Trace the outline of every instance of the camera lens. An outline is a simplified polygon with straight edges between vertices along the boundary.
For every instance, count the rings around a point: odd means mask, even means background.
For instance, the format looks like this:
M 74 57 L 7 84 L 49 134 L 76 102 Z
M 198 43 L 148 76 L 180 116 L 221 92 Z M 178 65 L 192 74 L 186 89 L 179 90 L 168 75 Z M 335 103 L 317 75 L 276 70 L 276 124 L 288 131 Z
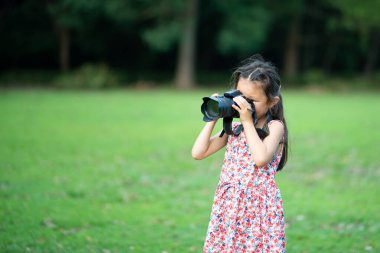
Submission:
M 220 116 L 219 115 L 219 103 L 217 101 L 213 100 L 210 99 L 207 103 L 206 110 L 208 116 L 212 118 Z

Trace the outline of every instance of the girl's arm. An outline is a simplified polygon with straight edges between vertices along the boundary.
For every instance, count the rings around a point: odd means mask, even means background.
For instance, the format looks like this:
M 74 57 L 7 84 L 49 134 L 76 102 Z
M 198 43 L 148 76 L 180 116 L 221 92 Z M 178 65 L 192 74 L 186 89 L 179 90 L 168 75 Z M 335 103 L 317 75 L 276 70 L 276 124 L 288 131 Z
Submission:
M 251 107 L 245 99 L 241 97 L 235 97 L 234 100 L 239 106 L 232 105 L 233 108 L 238 111 L 240 115 L 240 119 L 243 125 L 245 133 L 248 146 L 250 151 L 252 155 L 253 160 L 258 167 L 264 166 L 270 162 L 278 148 L 279 144 L 284 133 L 284 128 L 283 124 L 279 121 L 274 121 L 268 125 L 269 131 L 269 135 L 263 140 L 260 139 L 255 128 L 252 118 L 251 111 L 250 112 Z
M 216 123 L 216 121 L 211 121 L 213 122 L 207 122 L 203 129 L 202 129 L 193 146 L 192 151 L 192 157 L 197 160 L 200 160 L 205 158 L 211 155 L 216 152 L 222 148 L 226 145 L 228 136 L 225 134 L 221 137 L 219 137 L 220 132 L 212 137 L 211 136 L 211 135 Z
M 274 121 L 268 125 L 269 131 L 269 135 L 263 140 L 260 139 L 252 121 L 243 121 L 243 124 L 247 142 L 252 156 L 253 161 L 255 162 L 256 166 L 260 167 L 268 164 L 273 157 L 278 148 L 279 144 L 284 133 L 284 127 L 282 123 L 278 121 Z

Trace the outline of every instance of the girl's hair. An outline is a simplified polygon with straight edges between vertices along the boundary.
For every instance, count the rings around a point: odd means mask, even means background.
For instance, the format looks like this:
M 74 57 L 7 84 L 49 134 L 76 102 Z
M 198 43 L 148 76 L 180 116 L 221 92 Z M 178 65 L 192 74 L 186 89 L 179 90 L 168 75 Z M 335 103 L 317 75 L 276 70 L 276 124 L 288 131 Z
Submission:
M 267 97 L 271 101 L 275 96 L 279 96 L 280 99 L 278 103 L 269 109 L 268 113 L 273 120 L 279 120 L 283 122 L 285 130 L 284 134 L 283 145 L 283 151 L 282 155 L 277 171 L 279 171 L 283 168 L 287 161 L 288 153 L 288 130 L 286 122 L 284 115 L 283 100 L 281 94 L 280 95 L 281 81 L 279 75 L 276 68 L 271 62 L 265 61 L 261 55 L 256 54 L 245 60 L 241 64 L 233 73 L 231 79 L 231 83 L 236 90 L 238 82 L 241 77 L 253 81 L 257 81 L 262 87 Z

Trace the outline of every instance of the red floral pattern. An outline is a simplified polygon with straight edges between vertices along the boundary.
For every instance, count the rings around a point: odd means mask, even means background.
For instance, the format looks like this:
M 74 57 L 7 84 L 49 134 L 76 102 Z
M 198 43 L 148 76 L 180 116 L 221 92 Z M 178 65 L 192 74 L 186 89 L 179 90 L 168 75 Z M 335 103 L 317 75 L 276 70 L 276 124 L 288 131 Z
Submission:
M 275 154 L 272 160 L 265 166 L 261 167 L 257 167 L 251 158 L 251 154 L 247 145 L 244 130 L 239 136 L 229 135 L 227 144 L 225 156 L 222 169 L 214 198 L 206 239 L 204 244 L 203 253 L 225 253 L 250 252 L 281 253 L 285 252 L 285 225 L 283 208 L 281 194 L 275 182 L 275 176 L 277 168 L 281 158 L 282 152 Z M 234 128 L 239 124 L 234 123 Z

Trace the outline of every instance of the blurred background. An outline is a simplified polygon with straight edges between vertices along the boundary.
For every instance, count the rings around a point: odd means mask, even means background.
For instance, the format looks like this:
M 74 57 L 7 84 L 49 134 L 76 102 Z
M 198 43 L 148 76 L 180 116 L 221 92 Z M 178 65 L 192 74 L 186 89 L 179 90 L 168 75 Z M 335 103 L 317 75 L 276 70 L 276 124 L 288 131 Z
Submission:
M 0 5 L 0 252 L 98 252 L 102 253 L 131 252 L 167 253 L 202 252 L 214 195 L 223 161 L 223 150 L 202 161 L 192 160 L 191 149 L 194 141 L 204 124 L 200 110 L 202 97 L 229 89 L 230 75 L 242 60 L 258 53 L 278 67 L 283 83 L 282 94 L 289 133 L 289 158 L 287 166 L 275 177 L 283 198 L 286 224 L 287 252 L 298 253 L 339 253 L 380 252 L 380 159 L 380 116 L 380 27 L 380 0 L 271 0 L 267 1 L 207 0 L 1 0 Z M 219 121 L 214 133 L 223 127 Z
M 180 88 L 226 83 L 230 72 L 241 60 L 257 52 L 278 66 L 284 79 L 292 86 L 321 85 L 378 87 L 379 79 L 380 18 L 377 14 L 380 4 L 377 0 L 356 1 L 352 0 L 331 0 L 315 1 L 311 0 L 269 1 L 205 1 L 191 0 L 187 1 L 165 0 L 154 1 L 144 0 L 135 1 L 121 0 L 102 1 L 98 0 L 2 0 L 0 6 L 0 75 L 0 84 L 4 86 L 23 85 L 103 87 L 110 86 L 131 86 L 135 85 L 156 86 L 170 85 Z M 88 83 L 77 77 L 82 74 L 86 76 L 96 73 L 109 81 Z

